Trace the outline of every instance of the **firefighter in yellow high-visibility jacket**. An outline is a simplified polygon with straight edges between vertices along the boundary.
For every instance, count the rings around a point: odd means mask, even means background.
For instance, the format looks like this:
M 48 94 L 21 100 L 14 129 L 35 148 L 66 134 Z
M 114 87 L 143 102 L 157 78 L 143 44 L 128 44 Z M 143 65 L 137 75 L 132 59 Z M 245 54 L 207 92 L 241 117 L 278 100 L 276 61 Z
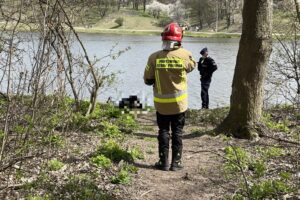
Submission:
M 158 51 L 150 55 L 144 74 L 144 82 L 148 85 L 153 85 L 154 99 L 154 103 L 156 110 L 157 122 L 159 129 L 158 141 L 159 151 L 159 162 L 155 163 L 155 168 L 166 171 L 170 170 L 175 171 L 183 168 L 181 161 L 182 153 L 182 139 L 183 129 L 185 122 L 185 112 L 188 108 L 187 79 L 187 73 L 191 72 L 195 67 L 196 62 L 194 60 L 191 53 L 181 47 L 182 35 L 182 30 L 177 23 L 171 23 L 165 27 L 161 35 L 163 43 L 163 50 Z M 168 152 L 169 154 L 170 127 L 172 134 L 172 157 L 171 166 L 169 169 Z

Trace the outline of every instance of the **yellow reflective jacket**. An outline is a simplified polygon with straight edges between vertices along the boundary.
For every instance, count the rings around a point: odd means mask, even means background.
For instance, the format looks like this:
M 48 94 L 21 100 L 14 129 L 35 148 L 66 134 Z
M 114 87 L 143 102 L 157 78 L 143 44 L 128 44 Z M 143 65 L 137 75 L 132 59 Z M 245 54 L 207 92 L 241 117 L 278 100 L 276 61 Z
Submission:
M 183 48 L 180 48 L 175 50 L 169 51 L 164 51 L 162 50 L 154 53 L 149 57 L 147 65 L 144 72 L 144 80 L 145 84 L 149 85 L 153 85 L 154 99 L 154 104 L 157 111 L 161 114 L 165 115 L 169 115 L 178 114 L 186 111 L 188 106 L 187 81 L 187 73 L 191 72 L 195 67 L 196 62 L 193 58 L 191 53 Z

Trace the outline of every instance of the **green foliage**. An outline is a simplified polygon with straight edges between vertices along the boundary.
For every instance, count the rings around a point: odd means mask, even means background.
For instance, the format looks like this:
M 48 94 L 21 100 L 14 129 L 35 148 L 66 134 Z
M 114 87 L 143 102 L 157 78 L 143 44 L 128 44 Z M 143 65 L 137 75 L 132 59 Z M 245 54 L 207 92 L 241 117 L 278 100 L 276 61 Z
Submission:
M 129 174 L 127 170 L 123 169 L 121 169 L 119 173 L 115 176 L 114 175 L 111 179 L 111 182 L 114 184 L 127 184 L 129 183 L 131 179 Z
M 116 107 L 111 104 L 104 104 L 106 105 L 101 105 L 100 109 L 102 109 L 103 114 L 101 114 L 110 118 L 119 118 L 122 114 L 120 109 Z
M 116 24 L 118 24 L 118 26 L 122 26 L 124 22 L 124 18 L 122 17 L 118 17 L 115 21 Z
M 121 130 L 128 133 L 132 132 L 138 128 L 139 127 L 136 121 L 132 115 L 126 114 L 124 114 L 120 116 L 116 121 L 116 123 L 120 129 Z
M 137 159 L 144 159 L 144 155 L 142 150 L 138 147 L 135 147 L 131 149 L 130 150 L 129 152 L 130 154 L 134 160 Z
M 137 173 L 139 169 L 139 168 L 133 165 L 129 164 L 126 163 L 124 167 L 122 168 L 125 170 L 129 172 L 130 173 Z
M 125 163 L 125 164 L 121 169 L 116 176 L 111 177 L 111 182 L 114 184 L 126 184 L 130 183 L 131 180 L 130 173 L 136 173 L 138 172 L 138 168 L 134 166 L 127 163 Z
M 259 183 L 254 183 L 250 190 L 251 199 L 255 199 L 260 200 L 258 199 L 275 198 L 275 200 L 278 196 L 278 194 L 283 194 L 288 193 L 293 191 L 293 189 L 286 183 L 280 180 L 266 180 Z
M 76 112 L 78 113 L 73 113 L 72 116 L 70 124 L 70 128 L 75 129 L 79 129 L 83 131 L 89 131 L 94 129 L 90 126 L 90 121 L 89 117 L 84 116 L 82 113 Z
M 16 125 L 14 128 L 14 132 L 18 134 L 24 134 L 25 130 L 25 127 L 20 125 Z
M 258 149 L 257 147 L 257 152 L 258 152 L 266 159 L 268 159 L 281 156 L 285 155 L 285 153 L 284 149 L 277 147 L 271 147 L 263 148 L 259 147 Z
M 28 200 L 51 200 L 51 198 L 47 195 L 46 195 L 42 197 L 40 196 L 31 196 L 26 199 Z
M 292 174 L 289 172 L 281 172 L 280 171 L 279 176 L 281 179 L 286 181 L 291 179 L 292 178 Z
M 239 167 L 243 168 L 241 169 L 245 169 L 248 167 L 249 157 L 245 150 L 239 147 L 232 147 L 230 146 L 225 148 L 225 156 L 226 160 L 225 163 L 225 168 L 226 172 L 230 173 L 234 173 L 239 171 L 240 170 Z
M 255 161 L 249 164 L 249 168 L 252 168 L 254 172 L 256 177 L 260 177 L 264 176 L 267 170 L 267 166 L 265 162 L 262 160 L 255 160 Z
M 114 138 L 118 138 L 122 136 L 121 131 L 120 132 L 119 127 L 111 123 L 111 122 L 104 121 L 100 124 L 103 126 L 103 131 L 102 129 L 103 134 L 105 137 Z
M 57 171 L 61 169 L 64 165 L 65 164 L 61 162 L 55 158 L 56 159 L 53 159 L 49 161 L 48 160 L 47 166 L 48 170 L 53 171 Z
M 4 135 L 5 135 L 3 131 L 4 130 L 0 130 L 0 139 L 3 139 Z
M 43 138 L 43 143 L 49 145 L 51 145 L 55 147 L 63 147 L 65 144 L 64 138 L 61 136 L 57 134 L 52 134 L 48 136 Z
M 107 169 L 111 167 L 112 165 L 112 164 L 111 160 L 103 155 L 98 155 L 96 156 L 91 158 L 90 161 L 98 167 L 103 167 L 101 168 Z
M 108 141 L 103 143 L 100 147 L 97 152 L 99 154 L 101 154 L 108 158 L 114 162 L 118 163 L 122 160 L 126 161 L 127 162 L 133 162 L 133 158 L 131 154 L 125 150 L 122 149 L 122 148 L 116 141 L 112 140 L 108 140 Z
M 278 122 L 278 123 L 272 120 L 272 116 L 269 114 L 264 114 L 263 118 L 263 122 L 264 122 L 266 126 L 272 130 L 277 131 L 286 132 L 286 133 L 290 131 L 288 127 L 288 121 L 285 120 L 284 122 Z
M 238 191 L 232 198 L 238 200 L 247 199 L 248 196 L 247 191 L 249 191 L 250 198 L 255 200 L 266 199 L 277 199 L 281 195 L 293 192 L 295 188 L 288 183 L 292 176 L 289 172 L 280 172 L 278 176 L 270 178 L 268 176 L 268 167 L 267 163 L 269 159 L 284 155 L 284 150 L 278 147 L 258 148 L 256 150 L 256 154 L 253 156 L 247 154 L 245 150 L 238 147 L 225 147 L 225 157 L 226 159 L 224 167 L 226 173 L 232 174 L 236 175 L 239 174 L 239 179 L 242 186 Z M 243 179 L 246 178 L 248 183 L 248 189 L 247 189 Z M 239 172 L 240 170 L 240 166 L 243 170 L 243 175 Z M 249 173 L 248 169 L 249 170 L 254 172 L 253 173 Z

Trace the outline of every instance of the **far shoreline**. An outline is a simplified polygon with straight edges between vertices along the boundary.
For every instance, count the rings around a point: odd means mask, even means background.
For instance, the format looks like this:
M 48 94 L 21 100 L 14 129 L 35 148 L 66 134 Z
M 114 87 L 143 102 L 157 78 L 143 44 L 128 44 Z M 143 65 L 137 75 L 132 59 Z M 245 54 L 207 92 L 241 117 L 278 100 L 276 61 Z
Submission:
M 160 35 L 161 31 L 162 30 L 145 30 L 125 29 L 108 29 L 90 28 L 78 27 L 74 27 L 74 28 L 78 33 L 105 34 L 125 35 Z M 187 37 L 206 38 L 240 38 L 241 34 L 242 33 L 236 33 L 216 32 L 197 32 L 185 31 L 184 36 Z

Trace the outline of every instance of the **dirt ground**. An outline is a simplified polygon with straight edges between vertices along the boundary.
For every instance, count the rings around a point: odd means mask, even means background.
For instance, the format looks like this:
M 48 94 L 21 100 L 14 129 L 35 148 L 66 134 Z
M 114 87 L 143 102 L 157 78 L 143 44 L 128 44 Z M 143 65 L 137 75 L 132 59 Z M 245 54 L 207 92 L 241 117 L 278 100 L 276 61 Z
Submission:
M 126 187 L 127 192 L 132 195 L 124 197 L 124 199 L 133 199 L 162 200 L 166 199 L 187 200 L 214 199 L 221 199 L 229 189 L 223 186 L 224 182 L 220 168 L 223 158 L 216 154 L 217 153 L 223 154 L 224 147 L 226 146 L 226 142 L 219 136 L 211 136 L 208 131 L 194 131 L 200 127 L 185 125 L 185 132 L 183 138 L 183 161 L 184 169 L 176 172 L 168 171 L 162 171 L 154 169 L 153 165 L 158 159 L 157 130 L 154 113 L 152 116 L 148 116 L 145 118 L 140 118 L 139 120 L 142 125 L 149 127 L 149 131 L 135 133 L 133 138 L 130 139 L 130 145 L 137 145 L 141 147 L 145 153 L 145 159 L 138 162 L 136 164 L 140 169 L 130 186 Z M 171 149 L 170 151 L 169 160 L 171 159 Z

